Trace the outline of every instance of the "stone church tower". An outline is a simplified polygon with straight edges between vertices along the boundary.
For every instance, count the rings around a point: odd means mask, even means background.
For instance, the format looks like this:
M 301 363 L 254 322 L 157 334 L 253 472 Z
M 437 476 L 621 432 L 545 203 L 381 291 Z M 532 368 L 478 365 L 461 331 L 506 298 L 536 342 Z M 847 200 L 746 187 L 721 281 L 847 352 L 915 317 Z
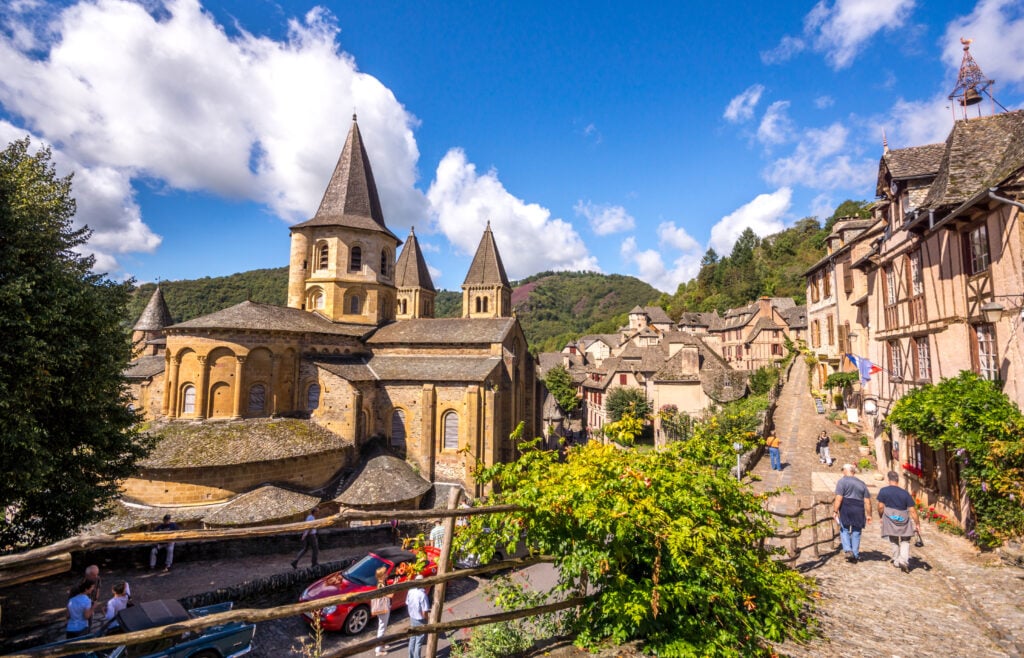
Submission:
M 173 324 L 173 321 L 162 292 L 158 285 L 155 291 L 136 324 L 133 328 L 132 341 L 136 351 L 135 356 L 151 356 L 161 354 L 166 343 L 164 336 L 164 329 Z
M 312 219 L 292 226 L 288 292 L 288 307 L 315 312 L 334 322 L 376 326 L 394 319 L 396 295 L 395 280 L 395 257 L 400 240 L 386 227 L 370 164 L 354 115 L 353 123 L 342 152 L 317 212 Z
M 511 286 L 508 279 L 488 221 L 487 226 L 463 284 L 462 318 L 504 318 L 511 317 Z
M 397 304 L 396 315 L 398 320 L 425 318 L 433 318 L 436 293 L 431 277 L 413 229 L 411 231 L 395 267 L 395 284 L 397 288 Z

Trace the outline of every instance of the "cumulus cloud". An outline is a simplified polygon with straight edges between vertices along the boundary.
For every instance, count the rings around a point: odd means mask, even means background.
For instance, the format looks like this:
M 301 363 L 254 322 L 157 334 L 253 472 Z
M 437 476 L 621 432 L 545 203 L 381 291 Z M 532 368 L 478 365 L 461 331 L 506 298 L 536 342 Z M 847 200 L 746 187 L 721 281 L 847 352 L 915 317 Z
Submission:
M 118 269 L 116 255 L 134 252 L 153 252 L 162 241 L 142 220 L 139 206 L 135 201 L 130 179 L 125 172 L 106 166 L 85 166 L 61 150 L 33 135 L 27 135 L 31 138 L 33 151 L 46 146 L 50 146 L 56 173 L 62 177 L 73 172 L 73 186 L 72 193 L 76 200 L 76 213 L 72 221 L 76 229 L 87 225 L 93 232 L 88 244 L 81 246 L 81 253 L 93 255 L 96 259 L 94 269 L 99 272 L 112 272 Z M 26 131 L 0 119 L 0 143 L 6 143 L 26 137 Z
M 728 121 L 734 123 L 738 123 L 748 121 L 753 117 L 754 111 L 764 91 L 764 86 L 760 84 L 756 84 L 749 87 L 737 96 L 730 100 L 722 116 Z
M 593 204 L 589 201 L 585 202 L 579 200 L 574 206 L 574 210 L 577 216 L 586 217 L 591 228 L 596 234 L 601 236 L 631 230 L 635 225 L 635 219 L 628 213 L 624 207 L 616 205 L 605 205 Z
M 767 108 L 758 127 L 757 138 L 763 144 L 767 145 L 780 144 L 790 139 L 794 129 L 793 124 L 788 115 L 789 101 L 775 101 Z
M 731 213 L 721 218 L 712 228 L 709 246 L 722 256 L 731 253 L 733 246 L 740 235 L 746 228 L 750 228 L 756 235 L 763 236 L 781 231 L 784 227 L 783 219 L 791 207 L 792 191 L 789 187 L 783 187 L 770 194 L 761 194 Z
M 943 61 L 954 71 L 959 69 L 963 55 L 959 37 L 972 38 L 971 53 L 988 78 L 993 78 L 1001 85 L 1012 85 L 1018 87 L 1024 86 L 1024 67 L 1020 66 L 1024 58 L 1024 13 L 1018 0 L 981 0 L 969 15 L 957 17 L 948 24 L 944 38 Z
M 789 156 L 777 159 L 764 171 L 765 180 L 773 184 L 783 186 L 800 185 L 821 190 L 860 188 L 870 185 L 874 180 L 877 169 L 877 161 L 870 158 L 857 157 L 855 149 L 848 142 L 848 129 L 842 124 L 837 122 L 825 128 L 804 130 L 799 138 L 797 146 Z
M 670 266 L 666 264 L 662 253 L 653 249 L 639 249 L 635 237 L 630 236 L 620 246 L 620 256 L 626 261 L 634 265 L 637 277 L 663 292 L 674 293 L 679 285 L 695 277 L 699 271 L 702 254 L 699 244 L 687 235 L 692 245 L 675 257 Z M 664 223 L 659 226 L 659 238 L 664 234 L 679 236 L 686 232 L 672 223 Z M 668 245 L 678 248 L 682 248 L 675 245 Z
M 904 26 L 915 5 L 915 0 L 836 0 L 831 4 L 826 0 L 820 0 L 805 17 L 802 36 L 798 37 L 786 35 L 775 48 L 761 53 L 761 59 L 766 65 L 784 62 L 809 47 L 824 54 L 827 62 L 836 70 L 849 66 L 869 40 L 881 30 L 893 30 Z
M 486 224 L 490 223 L 500 250 L 507 255 L 515 254 L 515 258 L 506 257 L 505 265 L 511 278 L 518 278 L 542 270 L 583 270 L 600 271 L 596 258 L 591 255 L 572 224 L 559 218 L 552 218 L 549 210 L 535 203 L 528 203 L 507 191 L 494 170 L 479 174 L 462 149 L 455 148 L 448 151 L 439 164 L 427 196 L 439 229 L 456 248 L 466 254 L 474 253 Z
M 834 105 L 834 98 L 828 95 L 824 95 L 816 98 L 815 97 L 814 104 L 817 109 L 825 109 Z
M 320 7 L 288 23 L 288 35 L 282 42 L 245 33 L 229 36 L 195 0 L 169 0 L 148 12 L 150 5 L 120 0 L 99 0 L 66 7 L 42 31 L 32 12 L 8 13 L 0 39 L 0 70 L 6 72 L 0 90 L 0 102 L 43 139 L 61 145 L 62 155 L 79 168 L 108 172 L 93 184 L 110 192 L 123 189 L 122 203 L 110 206 L 109 231 L 139 232 L 140 219 L 126 183 L 140 175 L 159 180 L 171 188 L 206 191 L 225 197 L 265 202 L 280 218 L 293 222 L 313 215 L 347 134 L 349 109 L 356 108 L 387 220 L 399 232 L 427 214 L 425 198 L 416 188 L 418 151 L 412 131 L 417 121 L 378 80 L 358 70 L 352 57 L 338 49 L 338 29 L 331 15 Z

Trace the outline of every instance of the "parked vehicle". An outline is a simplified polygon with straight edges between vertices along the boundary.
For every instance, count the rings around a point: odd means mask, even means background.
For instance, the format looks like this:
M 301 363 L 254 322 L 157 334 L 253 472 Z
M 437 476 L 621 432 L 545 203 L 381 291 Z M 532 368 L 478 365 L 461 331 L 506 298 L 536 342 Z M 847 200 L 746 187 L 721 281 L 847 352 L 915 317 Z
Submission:
M 303 602 L 340 595 L 370 591 L 377 588 L 376 571 L 382 566 L 388 568 L 387 585 L 404 582 L 416 575 L 413 566 L 417 560 L 417 553 L 394 547 L 386 547 L 371 552 L 344 570 L 329 575 L 313 583 L 302 592 L 299 601 Z M 319 611 L 321 627 L 329 631 L 341 631 L 350 635 L 358 634 L 366 628 L 371 618 L 369 602 L 364 602 L 325 606 Z M 427 565 L 419 572 L 426 576 L 436 575 L 439 550 L 434 547 L 426 547 Z M 393 594 L 391 610 L 405 607 L 405 591 Z M 313 624 L 315 612 L 302 614 L 307 623 Z
M 122 646 L 111 649 L 75 654 L 86 658 L 235 658 L 250 653 L 256 624 L 239 622 L 228 623 L 176 636 L 134 645 Z M 230 602 L 186 610 L 176 600 L 157 600 L 139 603 L 120 612 L 117 618 L 124 632 L 133 632 L 180 622 L 230 610 L 234 604 Z M 102 627 L 98 632 L 70 640 L 65 640 L 48 645 L 44 648 L 60 646 L 83 639 L 102 636 L 106 629 Z
M 522 533 L 510 553 L 507 545 L 503 544 L 496 546 L 490 559 L 483 561 L 478 554 L 470 552 L 462 552 L 455 555 L 453 561 L 454 566 L 459 569 L 474 568 L 495 562 L 499 562 L 514 558 L 521 558 L 527 556 L 529 552 L 525 539 L 525 533 Z M 491 534 L 492 530 L 485 526 L 482 531 L 486 534 Z

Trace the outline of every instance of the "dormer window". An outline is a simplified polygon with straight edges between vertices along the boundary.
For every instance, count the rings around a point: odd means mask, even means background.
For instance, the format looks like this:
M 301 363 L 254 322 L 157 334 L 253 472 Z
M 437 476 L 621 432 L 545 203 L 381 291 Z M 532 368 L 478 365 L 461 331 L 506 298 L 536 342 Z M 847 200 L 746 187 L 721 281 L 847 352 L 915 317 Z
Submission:
M 362 259 L 361 248 L 358 246 L 353 246 L 350 253 L 349 271 L 357 271 L 362 269 Z

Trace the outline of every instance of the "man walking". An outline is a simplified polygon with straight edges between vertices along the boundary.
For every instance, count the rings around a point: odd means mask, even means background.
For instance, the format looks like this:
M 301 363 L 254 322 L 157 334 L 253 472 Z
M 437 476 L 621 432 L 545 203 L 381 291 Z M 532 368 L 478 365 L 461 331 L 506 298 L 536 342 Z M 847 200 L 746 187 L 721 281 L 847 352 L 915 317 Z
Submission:
M 861 532 L 870 520 L 871 516 L 870 494 L 865 483 L 854 476 L 856 469 L 852 464 L 845 464 L 842 468 L 843 476 L 837 483 L 835 493 L 834 507 L 835 517 L 840 526 L 841 540 L 844 554 L 848 562 L 855 563 L 859 560 L 859 549 Z
M 888 485 L 880 490 L 877 497 L 877 506 L 881 521 L 882 538 L 888 537 L 893 546 L 892 564 L 905 573 L 909 573 L 910 540 L 919 528 L 919 518 L 914 499 L 908 492 L 898 486 L 899 478 L 895 472 L 889 471 L 887 475 Z
M 766 439 L 765 444 L 768 449 L 770 460 L 771 470 L 782 470 L 780 454 L 780 441 L 774 433 L 771 433 Z
M 411 627 L 422 626 L 426 624 L 429 603 L 426 593 L 422 587 L 418 586 L 407 591 L 406 598 L 406 603 Z M 408 658 L 420 658 L 421 649 L 426 634 L 419 634 L 410 636 Z M 418 573 L 413 580 L 421 580 L 424 576 Z
M 165 544 L 158 544 L 153 547 L 150 554 L 150 562 L 149 566 L 150 570 L 155 569 L 159 550 L 166 547 L 165 568 L 165 572 L 171 569 L 173 562 L 175 542 L 169 542 Z M 163 522 L 156 526 L 155 531 L 160 532 L 167 532 L 176 531 L 180 528 L 171 519 L 171 514 L 165 514 L 163 518 Z
M 305 530 L 301 537 L 303 545 L 300 551 L 296 557 L 291 563 L 292 568 L 296 569 L 299 561 L 307 551 L 311 551 L 311 566 L 314 567 L 318 566 L 318 561 L 319 549 L 316 528 L 310 528 Z M 305 520 L 307 522 L 315 520 L 318 510 L 315 506 L 310 511 Z

